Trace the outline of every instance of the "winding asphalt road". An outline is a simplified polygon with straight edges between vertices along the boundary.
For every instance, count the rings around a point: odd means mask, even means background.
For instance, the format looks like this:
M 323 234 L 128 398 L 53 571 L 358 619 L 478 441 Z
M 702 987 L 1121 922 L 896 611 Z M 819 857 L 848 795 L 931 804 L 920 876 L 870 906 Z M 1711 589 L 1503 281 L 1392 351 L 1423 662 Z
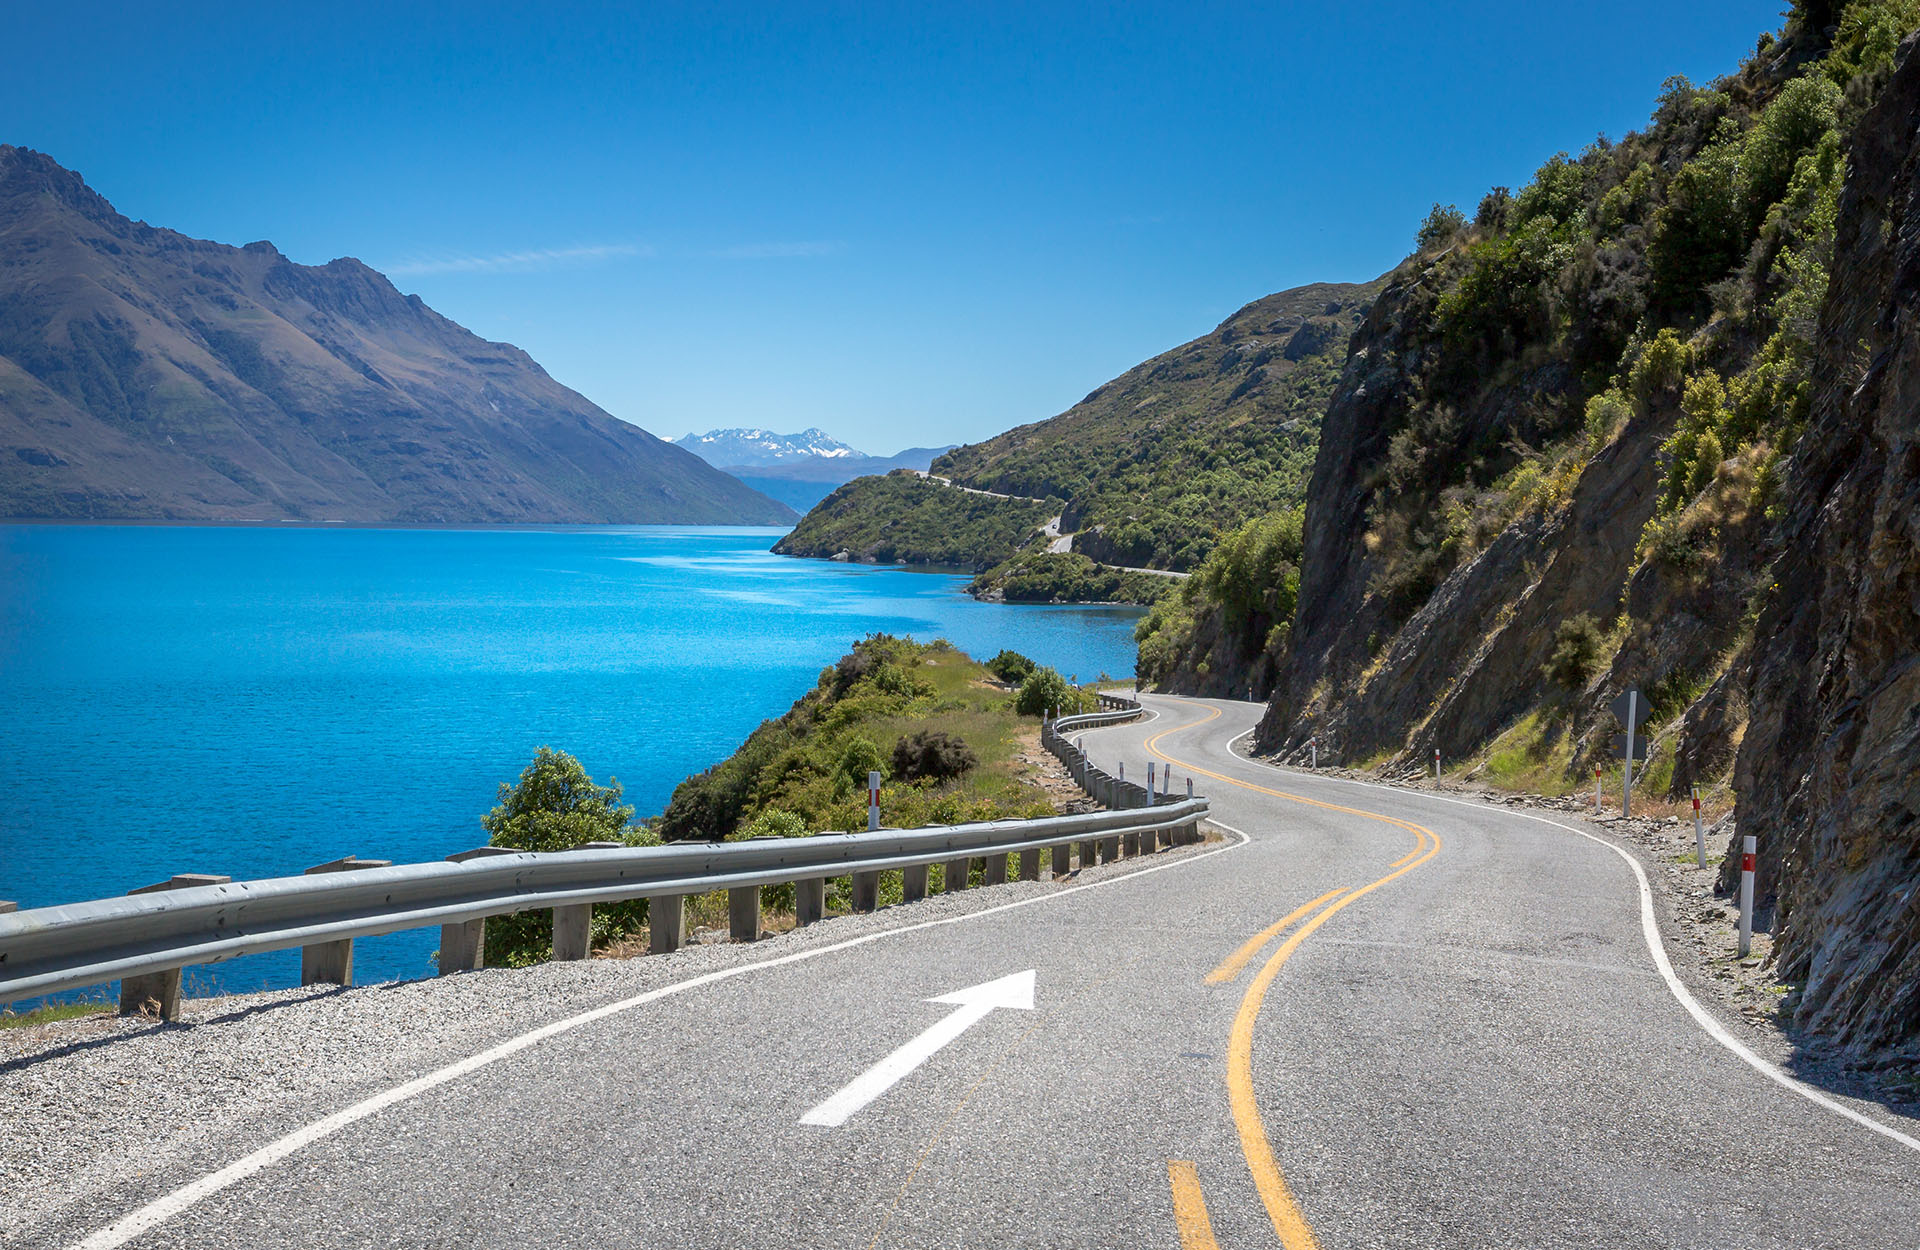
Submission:
M 1149 871 L 786 961 L 592 1019 L 424 1089 L 174 1205 L 138 1231 L 104 1210 L 92 1246 L 1143 1247 L 1913 1247 L 1920 1242 L 1920 1152 L 1770 1079 L 1708 1032 L 1675 995 L 1644 942 L 1638 882 L 1627 862 L 1604 843 L 1512 813 L 1267 768 L 1231 751 L 1261 711 L 1253 704 L 1149 698 L 1153 720 L 1085 736 L 1096 762 L 1165 760 L 1211 798 L 1224 842 L 1151 860 Z M 992 1010 L 835 1126 L 801 1122 L 828 1098 L 957 1008 L 925 1000 L 1032 969 L 1034 1009 Z M 156 1163 L 155 1194 L 192 1181 Z M 1870 1116 L 1913 1138 L 1920 1127 L 1869 1107 Z

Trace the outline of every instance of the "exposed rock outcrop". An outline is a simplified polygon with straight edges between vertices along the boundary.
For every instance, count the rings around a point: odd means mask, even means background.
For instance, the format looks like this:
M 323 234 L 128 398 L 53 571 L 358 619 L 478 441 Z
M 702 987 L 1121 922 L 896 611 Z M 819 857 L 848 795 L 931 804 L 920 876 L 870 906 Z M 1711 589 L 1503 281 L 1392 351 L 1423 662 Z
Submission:
M 1920 57 L 1909 40 L 1905 61 L 1857 133 L 1840 211 L 1831 286 L 1820 320 L 1813 415 L 1796 448 L 1787 490 L 1783 552 L 1759 622 L 1748 677 L 1752 717 L 1736 763 L 1741 832 L 1758 836 L 1761 889 L 1778 897 L 1777 955 L 1783 978 L 1805 985 L 1794 1007 L 1798 1022 L 1864 1063 L 1920 1062 L 1920 167 Z

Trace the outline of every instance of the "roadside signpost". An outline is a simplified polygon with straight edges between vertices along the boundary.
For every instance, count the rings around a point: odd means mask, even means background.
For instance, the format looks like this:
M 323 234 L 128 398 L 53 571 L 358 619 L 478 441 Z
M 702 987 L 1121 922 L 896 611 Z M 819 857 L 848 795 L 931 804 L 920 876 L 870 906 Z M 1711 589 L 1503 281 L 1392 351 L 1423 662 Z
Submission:
M 1645 740 L 1636 741 L 1636 731 L 1649 717 L 1649 710 L 1637 689 L 1629 689 L 1611 702 L 1610 710 L 1625 727 L 1625 735 L 1616 735 L 1613 744 L 1616 757 L 1624 761 L 1622 818 L 1630 817 L 1630 801 L 1634 760 L 1647 758 Z

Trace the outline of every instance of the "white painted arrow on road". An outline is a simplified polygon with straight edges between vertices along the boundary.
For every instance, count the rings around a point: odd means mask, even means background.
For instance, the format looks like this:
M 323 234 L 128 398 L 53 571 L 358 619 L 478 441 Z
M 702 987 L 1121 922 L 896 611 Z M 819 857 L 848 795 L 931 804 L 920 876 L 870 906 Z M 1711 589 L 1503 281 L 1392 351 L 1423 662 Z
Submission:
M 965 1031 L 997 1009 L 1033 1010 L 1034 1004 L 1035 971 L 1028 970 L 926 1000 L 934 1003 L 958 1005 L 956 1010 L 895 1051 L 801 1118 L 800 1124 L 835 1128 L 888 1090 Z

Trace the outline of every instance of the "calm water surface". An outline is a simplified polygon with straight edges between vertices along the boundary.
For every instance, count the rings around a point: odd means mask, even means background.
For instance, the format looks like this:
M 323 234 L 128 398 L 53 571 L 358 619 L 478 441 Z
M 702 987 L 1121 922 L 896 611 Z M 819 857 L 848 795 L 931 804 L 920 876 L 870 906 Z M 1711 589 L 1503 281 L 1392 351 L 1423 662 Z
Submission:
M 348 854 L 402 861 L 431 860 L 485 841 L 476 819 L 543 743 L 574 752 L 599 781 L 616 775 L 641 814 L 660 811 L 678 780 L 727 756 L 762 719 L 782 713 L 853 640 L 875 631 L 948 639 L 978 657 L 1009 646 L 1083 678 L 1132 673 L 1134 609 L 982 605 L 963 594 L 964 577 L 786 559 L 765 551 L 779 530 L 665 528 L 453 531 L 0 526 L 0 895 L 24 908 L 112 895 L 186 871 L 243 878 L 287 874 Z M 355 954 L 358 980 L 426 975 L 438 930 L 361 941 Z M 238 990 L 297 983 L 297 952 L 280 952 L 189 973 L 190 987 Z

